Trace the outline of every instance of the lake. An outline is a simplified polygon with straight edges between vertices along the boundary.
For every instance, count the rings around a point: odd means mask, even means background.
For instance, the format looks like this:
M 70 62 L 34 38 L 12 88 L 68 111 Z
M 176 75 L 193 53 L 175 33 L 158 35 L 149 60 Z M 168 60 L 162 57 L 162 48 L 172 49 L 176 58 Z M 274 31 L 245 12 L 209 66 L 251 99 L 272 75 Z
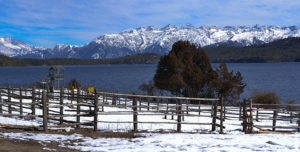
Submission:
M 125 93 L 137 91 L 139 85 L 152 79 L 156 69 L 156 65 L 95 65 L 91 66 L 65 66 L 65 84 L 75 77 L 83 86 L 94 86 L 103 91 L 115 91 Z M 235 71 L 239 70 L 242 74 L 247 85 L 242 97 L 248 97 L 251 93 L 253 89 L 268 90 L 275 91 L 284 102 L 287 99 L 291 99 L 296 100 L 297 103 L 300 103 L 300 80 L 299 82 L 300 74 L 300 63 L 228 63 L 228 68 Z M 0 85 L 5 86 L 9 85 L 14 86 L 28 86 L 33 83 L 44 79 L 48 74 L 49 67 L 45 66 L 39 66 L 37 67 L 8 67 L 0 68 Z M 218 64 L 213 63 L 213 66 L 217 66 Z

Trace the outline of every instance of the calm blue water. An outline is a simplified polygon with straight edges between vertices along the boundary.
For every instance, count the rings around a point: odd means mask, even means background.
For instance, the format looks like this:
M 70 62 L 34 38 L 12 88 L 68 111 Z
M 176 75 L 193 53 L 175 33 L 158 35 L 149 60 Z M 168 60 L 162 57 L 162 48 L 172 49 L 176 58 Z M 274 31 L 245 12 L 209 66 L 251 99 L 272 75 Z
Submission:
M 152 79 L 156 69 L 156 65 L 98 65 L 96 66 L 65 66 L 65 84 L 73 78 L 75 78 L 84 86 L 94 86 L 104 91 L 115 91 L 124 93 L 137 91 L 139 85 Z M 298 103 L 300 103 L 300 63 L 228 63 L 228 68 L 235 71 L 239 70 L 242 74 L 247 85 L 245 92 L 242 96 L 244 97 L 249 96 L 253 89 L 268 90 L 275 91 L 280 96 L 283 101 L 287 99 L 294 99 Z M 49 67 L 44 66 L 42 67 L 12 67 L 0 68 L 0 85 L 27 86 L 37 81 L 41 80 L 47 76 Z M 213 64 L 213 66 L 217 66 L 219 64 Z

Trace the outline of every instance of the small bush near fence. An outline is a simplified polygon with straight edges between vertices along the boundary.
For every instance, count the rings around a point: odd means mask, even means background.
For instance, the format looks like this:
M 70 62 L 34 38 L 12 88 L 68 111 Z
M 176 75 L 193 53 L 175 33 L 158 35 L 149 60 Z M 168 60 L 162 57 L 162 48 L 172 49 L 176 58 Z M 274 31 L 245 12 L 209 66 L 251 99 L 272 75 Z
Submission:
M 265 91 L 257 90 L 253 90 L 252 94 L 251 95 L 253 99 L 254 104 L 255 103 L 262 104 L 268 104 L 270 105 L 263 106 L 263 108 L 274 108 L 277 106 L 273 105 L 270 104 L 274 104 L 281 104 L 280 99 L 275 92 L 271 91 Z

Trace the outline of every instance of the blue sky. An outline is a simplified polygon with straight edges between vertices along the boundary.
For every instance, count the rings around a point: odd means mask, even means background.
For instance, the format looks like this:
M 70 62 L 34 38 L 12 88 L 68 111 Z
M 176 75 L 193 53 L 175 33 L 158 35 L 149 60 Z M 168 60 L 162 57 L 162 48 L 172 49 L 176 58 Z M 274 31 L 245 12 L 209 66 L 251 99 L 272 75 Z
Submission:
M 118 33 L 126 29 L 150 25 L 158 27 L 162 27 L 168 24 L 171 24 L 179 26 L 191 24 L 197 27 L 204 25 L 214 25 L 222 27 L 228 25 L 241 26 L 252 26 L 256 24 L 265 25 L 274 25 L 285 26 L 300 25 L 300 0 L 0 0 L 0 37 L 10 37 L 21 40 L 33 45 L 49 47 L 58 44 L 64 44 L 81 45 L 89 42 L 101 34 L 114 33 Z

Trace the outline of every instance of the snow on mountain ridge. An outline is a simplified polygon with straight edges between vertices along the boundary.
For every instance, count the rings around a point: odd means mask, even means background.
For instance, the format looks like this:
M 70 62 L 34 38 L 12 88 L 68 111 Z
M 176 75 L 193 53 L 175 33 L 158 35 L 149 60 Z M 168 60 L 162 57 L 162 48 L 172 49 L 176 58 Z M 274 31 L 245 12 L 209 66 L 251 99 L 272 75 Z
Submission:
M 227 41 L 246 42 L 244 45 L 252 45 L 255 39 L 262 41 L 266 43 L 279 39 L 290 37 L 300 37 L 300 30 L 294 26 L 290 27 L 266 26 L 260 26 L 256 25 L 251 28 L 249 27 L 228 27 L 221 28 L 214 26 L 202 26 L 197 28 L 191 25 L 179 27 L 171 25 L 168 25 L 164 27 L 159 29 L 151 26 L 145 27 L 141 27 L 136 29 L 132 29 L 124 31 L 118 34 L 106 34 L 96 38 L 94 41 L 97 43 L 107 44 L 115 46 L 123 47 L 127 47 L 134 51 L 139 50 L 144 50 L 148 46 L 154 44 L 159 44 L 163 47 L 171 48 L 171 46 L 175 41 L 180 40 L 188 40 L 196 44 L 200 44 L 202 46 L 206 46 L 218 43 L 223 43 Z M 147 28 L 152 30 L 143 30 Z M 142 44 L 144 45 L 137 45 Z
M 20 41 L 9 38 L 0 38 L 0 53 L 9 56 L 42 58 L 55 57 L 80 58 L 100 58 L 117 57 L 139 53 L 150 52 L 164 54 L 170 50 L 174 42 L 181 40 L 187 40 L 203 47 L 207 46 L 231 43 L 242 46 L 246 46 L 256 44 L 268 43 L 278 39 L 281 39 L 289 37 L 300 37 L 300 27 L 296 26 L 283 27 L 275 26 L 262 26 L 256 25 L 252 27 L 240 26 L 231 26 L 219 27 L 210 25 L 206 26 L 194 27 L 193 25 L 177 26 L 169 24 L 161 28 L 157 28 L 153 26 L 143 26 L 138 28 L 128 29 L 116 34 L 107 34 L 101 35 L 93 40 L 92 42 L 80 46 L 76 46 L 60 44 L 47 48 L 32 46 Z
M 2 54 L 10 56 L 14 56 L 18 54 L 21 55 L 25 53 L 30 52 L 33 50 L 34 46 L 32 46 L 21 41 L 17 40 L 7 37 L 1 37 L 0 40 L 0 54 Z

